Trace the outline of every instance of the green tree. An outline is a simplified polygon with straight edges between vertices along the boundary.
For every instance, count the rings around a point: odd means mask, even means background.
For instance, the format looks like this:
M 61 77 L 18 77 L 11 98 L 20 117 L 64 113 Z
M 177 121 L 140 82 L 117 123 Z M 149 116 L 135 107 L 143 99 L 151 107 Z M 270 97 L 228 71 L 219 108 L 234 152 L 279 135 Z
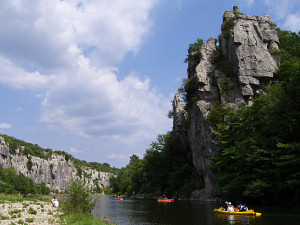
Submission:
M 87 187 L 83 181 L 77 179 L 71 182 L 66 190 L 68 197 L 66 200 L 62 202 L 62 206 L 61 208 L 64 213 L 69 214 L 74 214 L 78 213 L 83 214 L 90 214 L 94 207 L 96 202 L 92 199 L 91 195 L 92 191 Z

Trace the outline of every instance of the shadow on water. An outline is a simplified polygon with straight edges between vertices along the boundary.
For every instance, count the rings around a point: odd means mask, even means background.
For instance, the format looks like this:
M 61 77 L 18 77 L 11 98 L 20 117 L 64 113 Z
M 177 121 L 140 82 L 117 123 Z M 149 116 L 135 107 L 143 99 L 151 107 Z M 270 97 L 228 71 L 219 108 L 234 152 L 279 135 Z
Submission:
M 192 201 L 176 201 L 173 203 L 159 203 L 155 200 L 136 199 L 138 200 L 126 199 L 123 201 L 114 200 L 114 198 L 109 196 L 96 196 L 97 200 L 95 208 L 92 212 L 92 215 L 99 218 L 108 217 L 112 223 L 119 225 L 170 225 L 221 225 L 226 224 L 259 225 L 300 224 L 300 216 L 299 209 L 294 209 L 290 210 L 281 208 L 272 207 L 255 207 L 256 211 L 263 213 L 262 217 L 248 216 L 222 215 L 213 213 L 213 209 L 219 207 L 216 203 Z

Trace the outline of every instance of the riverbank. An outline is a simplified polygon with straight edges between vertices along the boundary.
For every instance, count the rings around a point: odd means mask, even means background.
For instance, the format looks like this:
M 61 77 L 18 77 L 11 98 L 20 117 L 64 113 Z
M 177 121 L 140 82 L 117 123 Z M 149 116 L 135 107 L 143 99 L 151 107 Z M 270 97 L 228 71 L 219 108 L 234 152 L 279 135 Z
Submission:
M 89 215 L 75 214 L 68 215 L 64 215 L 61 211 L 56 208 L 52 208 L 51 202 L 51 198 L 27 197 L 24 198 L 19 196 L 11 195 L 0 195 L 0 225 L 32 224 L 37 225 L 51 224 L 55 225 L 62 224 L 66 225 L 70 224 L 74 225 L 79 224 L 85 224 L 102 225 L 106 225 L 110 224 L 109 220 L 106 217 L 100 220 Z

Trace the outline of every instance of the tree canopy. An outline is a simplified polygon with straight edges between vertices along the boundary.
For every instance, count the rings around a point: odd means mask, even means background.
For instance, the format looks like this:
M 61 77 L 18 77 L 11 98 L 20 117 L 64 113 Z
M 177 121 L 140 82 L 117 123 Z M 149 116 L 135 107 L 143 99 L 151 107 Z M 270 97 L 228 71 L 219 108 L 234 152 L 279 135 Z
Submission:
M 167 134 L 158 136 L 156 141 L 152 142 L 149 149 L 147 149 L 143 159 L 139 159 L 136 155 L 130 157 L 130 163 L 118 173 L 117 177 L 111 177 L 111 185 L 114 193 L 132 195 L 136 193 L 149 194 L 165 194 L 172 197 L 176 192 L 179 197 L 188 197 L 191 192 L 201 186 L 200 180 L 196 172 L 192 162 L 191 152 L 189 148 L 183 144 L 180 138 L 172 132 L 168 132 Z

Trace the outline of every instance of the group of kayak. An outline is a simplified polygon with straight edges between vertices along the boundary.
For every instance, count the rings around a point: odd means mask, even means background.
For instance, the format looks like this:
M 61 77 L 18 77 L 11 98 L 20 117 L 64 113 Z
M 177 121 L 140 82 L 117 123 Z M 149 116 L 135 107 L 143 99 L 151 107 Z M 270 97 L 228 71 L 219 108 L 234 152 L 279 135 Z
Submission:
M 226 201 L 224 206 L 217 209 L 214 209 L 214 212 L 219 214 L 236 215 L 258 216 L 261 216 L 261 213 L 256 212 L 252 209 L 248 209 L 245 204 L 238 204 L 237 208 L 236 206 L 235 208 L 231 203 Z M 174 202 L 174 199 L 170 199 L 168 198 L 164 195 L 157 200 L 161 203 Z M 123 197 L 117 195 L 116 197 L 115 195 L 115 200 L 118 200 L 123 201 Z M 182 198 L 178 198 L 179 201 L 184 199 L 182 199 Z
M 231 203 L 226 201 L 224 206 L 219 208 L 220 209 L 214 209 L 214 212 L 217 213 L 232 215 L 248 215 L 261 216 L 261 213 L 255 212 L 255 211 L 251 209 L 247 209 L 249 208 L 244 205 L 246 204 L 238 204 L 237 208 L 236 206 L 235 208 Z
M 257 216 L 261 216 L 261 213 L 256 212 L 252 209 L 248 209 L 248 207 L 244 204 L 238 204 L 237 208 L 236 206 L 235 208 L 231 203 L 226 201 L 224 206 L 219 208 L 220 209 L 214 209 L 214 211 L 215 213 L 231 215 L 238 215 Z M 159 201 L 157 202 L 165 202 L 163 203 L 170 202 L 174 202 L 174 199 L 168 199 L 165 195 L 157 200 Z M 177 200 L 181 200 L 183 199 L 179 199 Z
M 122 197 L 118 195 L 116 195 L 115 198 L 115 200 L 118 200 L 123 201 L 123 197 Z

